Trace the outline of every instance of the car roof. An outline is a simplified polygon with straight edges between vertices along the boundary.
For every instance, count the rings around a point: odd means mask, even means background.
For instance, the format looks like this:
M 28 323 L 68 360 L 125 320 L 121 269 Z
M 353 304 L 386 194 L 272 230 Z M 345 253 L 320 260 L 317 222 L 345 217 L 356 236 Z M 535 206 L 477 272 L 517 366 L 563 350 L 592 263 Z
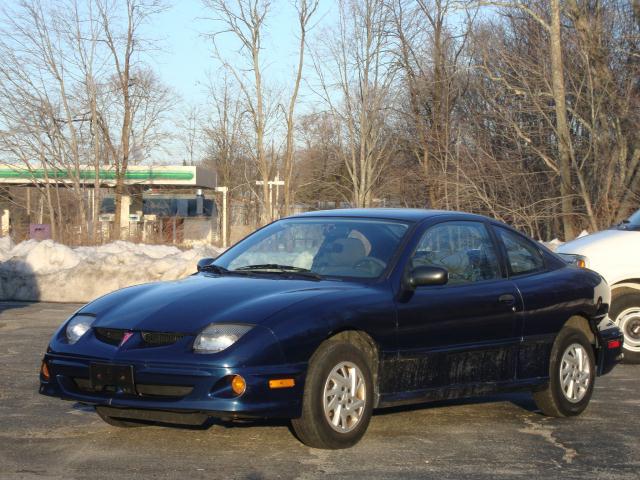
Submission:
M 453 218 L 466 219 L 487 220 L 488 218 L 483 216 L 464 212 L 455 211 L 403 208 L 354 208 L 352 209 L 337 209 L 305 212 L 301 214 L 292 216 L 287 218 L 322 217 L 346 217 L 383 219 L 404 221 L 415 222 L 438 216 L 448 216 Z

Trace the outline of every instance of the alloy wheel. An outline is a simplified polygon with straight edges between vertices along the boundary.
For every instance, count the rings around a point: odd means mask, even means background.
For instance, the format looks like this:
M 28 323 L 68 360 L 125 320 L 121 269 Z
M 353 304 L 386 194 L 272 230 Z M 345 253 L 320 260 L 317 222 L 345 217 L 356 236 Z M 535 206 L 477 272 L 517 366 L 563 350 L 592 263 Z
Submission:
M 561 389 L 566 399 L 572 403 L 578 403 L 583 399 L 588 391 L 591 380 L 591 366 L 589 360 L 588 354 L 583 346 L 578 343 L 573 343 L 567 347 L 562 357 L 560 364 L 560 381 Z
M 356 427 L 363 415 L 365 409 L 367 396 L 365 379 L 363 374 L 356 364 L 349 362 L 341 362 L 332 369 L 325 383 L 323 394 L 323 404 L 325 417 L 333 429 L 340 433 L 348 433 Z

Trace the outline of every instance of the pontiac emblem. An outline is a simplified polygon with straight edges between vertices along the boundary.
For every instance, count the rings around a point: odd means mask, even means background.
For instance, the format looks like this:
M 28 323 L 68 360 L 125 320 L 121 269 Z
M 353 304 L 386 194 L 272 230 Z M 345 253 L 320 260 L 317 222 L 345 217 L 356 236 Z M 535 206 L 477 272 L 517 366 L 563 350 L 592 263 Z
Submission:
M 131 331 L 126 331 L 123 336 L 121 341 L 119 345 L 119 347 L 123 346 L 133 335 L 133 332 Z

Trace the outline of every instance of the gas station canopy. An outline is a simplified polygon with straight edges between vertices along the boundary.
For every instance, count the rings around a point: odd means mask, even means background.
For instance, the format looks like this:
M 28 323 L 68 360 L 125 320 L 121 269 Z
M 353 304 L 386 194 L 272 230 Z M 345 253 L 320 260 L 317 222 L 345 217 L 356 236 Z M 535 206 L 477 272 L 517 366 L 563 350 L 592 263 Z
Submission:
M 216 172 L 196 166 L 129 166 L 125 175 L 125 184 L 144 186 L 185 187 L 213 189 L 216 187 Z M 96 172 L 94 167 L 88 166 L 82 166 L 71 173 L 67 169 L 53 168 L 48 169 L 28 167 L 21 165 L 6 165 L 0 165 L 0 184 L 26 185 L 37 183 L 47 183 L 70 184 L 75 177 L 80 183 L 90 187 L 95 185 Z M 107 166 L 99 169 L 100 187 L 114 187 L 116 179 L 115 168 Z

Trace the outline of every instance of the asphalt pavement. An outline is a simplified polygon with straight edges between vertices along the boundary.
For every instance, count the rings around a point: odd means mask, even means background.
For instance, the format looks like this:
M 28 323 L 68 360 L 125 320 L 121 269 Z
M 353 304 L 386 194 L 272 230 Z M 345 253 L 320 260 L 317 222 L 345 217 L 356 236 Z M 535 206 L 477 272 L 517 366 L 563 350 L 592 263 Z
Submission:
M 529 394 L 520 393 L 378 411 L 374 414 L 368 432 L 358 445 L 348 450 L 326 451 L 305 447 L 293 437 L 286 422 L 265 421 L 237 424 L 215 422 L 205 429 L 154 426 L 121 430 L 103 423 L 90 407 L 42 396 L 37 393 L 39 364 L 51 333 L 79 306 L 67 304 L 3 302 L 0 307 L 0 479 L 62 478 L 71 479 L 158 478 L 202 479 L 233 478 L 247 479 L 332 478 L 341 479 L 408 478 L 432 478 L 436 479 L 485 478 L 640 479 L 640 366 L 620 365 L 609 375 L 598 378 L 590 406 L 581 417 L 566 419 L 547 418 L 537 412 Z

